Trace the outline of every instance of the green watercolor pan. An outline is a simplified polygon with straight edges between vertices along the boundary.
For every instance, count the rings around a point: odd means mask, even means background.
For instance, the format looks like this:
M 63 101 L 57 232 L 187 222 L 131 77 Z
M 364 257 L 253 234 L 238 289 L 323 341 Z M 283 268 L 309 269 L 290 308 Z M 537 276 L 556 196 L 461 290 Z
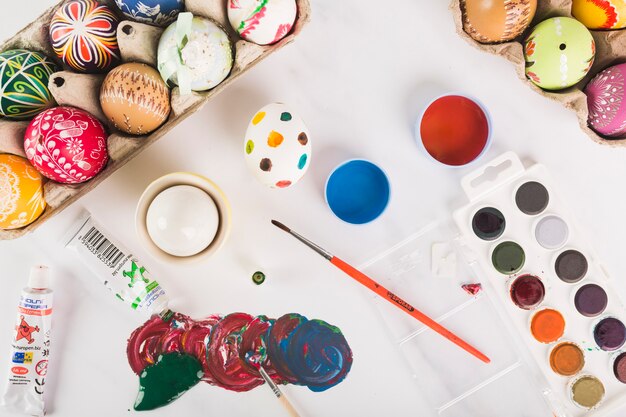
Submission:
M 508 152 L 467 174 L 460 183 L 470 202 L 454 212 L 453 217 L 461 235 L 462 244 L 471 258 L 469 262 L 487 293 L 496 299 L 495 305 L 529 360 L 523 364 L 536 372 L 533 384 L 544 397 L 556 417 L 608 416 L 626 403 L 626 314 L 624 307 L 595 254 L 570 214 L 575 209 L 559 199 L 557 189 L 545 167 L 537 164 L 525 168 L 516 153 Z M 566 343 L 579 347 L 585 352 L 584 365 L 572 375 L 555 372 L 550 354 L 557 345 Z M 561 317 L 567 324 L 562 331 L 549 333 L 555 329 L 545 328 L 546 335 L 556 334 L 540 342 L 531 332 L 529 324 L 537 312 L 553 310 L 552 317 Z M 538 325 L 555 326 L 549 314 L 533 322 L 533 332 Z

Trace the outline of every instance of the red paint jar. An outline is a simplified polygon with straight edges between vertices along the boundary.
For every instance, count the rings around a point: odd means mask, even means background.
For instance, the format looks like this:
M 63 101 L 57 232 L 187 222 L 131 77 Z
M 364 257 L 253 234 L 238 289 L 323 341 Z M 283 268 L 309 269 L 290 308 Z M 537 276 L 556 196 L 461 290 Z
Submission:
M 416 135 L 418 143 L 429 157 L 438 162 L 447 166 L 456 167 L 464 166 L 478 159 L 489 147 L 491 140 L 491 121 L 485 108 L 476 100 L 463 95 L 456 94 L 442 95 L 435 99 L 428 105 L 419 119 L 416 128 Z

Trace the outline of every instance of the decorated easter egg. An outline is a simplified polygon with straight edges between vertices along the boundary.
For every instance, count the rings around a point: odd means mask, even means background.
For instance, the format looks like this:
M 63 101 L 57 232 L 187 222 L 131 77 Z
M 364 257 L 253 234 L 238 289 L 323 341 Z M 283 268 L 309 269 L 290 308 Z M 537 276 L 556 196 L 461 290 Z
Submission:
M 100 96 L 101 108 L 108 119 L 119 129 L 131 134 L 142 135 L 152 132 L 165 122 L 170 112 L 170 94 L 168 88 L 155 69 L 145 64 L 139 63 L 127 63 L 114 68 L 105 78 L 101 87 Z
M 56 65 L 44 55 L 37 52 L 21 49 L 0 52 L 0 115 L 13 119 L 28 119 L 45 109 L 54 105 L 54 100 L 48 88 L 48 83 L 50 75 L 57 70 Z
M 587 28 L 575 19 L 564 17 L 556 17 L 545 20 L 534 27 L 526 39 L 524 47 L 524 55 L 526 63 L 526 75 L 532 82 L 541 88 L 548 90 L 557 90 L 569 87 L 577 83 L 587 74 L 593 63 L 595 55 L 595 43 L 591 34 Z
M 571 10 L 573 17 L 585 25 L 588 29 L 618 29 L 626 27 L 626 3 L 622 0 L 572 0 L 572 8 Z
M 610 137 L 622 137 L 626 136 L 626 103 L 624 95 L 626 76 L 626 64 L 619 64 L 603 70 L 599 73 L 589 82 L 584 91 L 587 96 L 588 112 L 588 123 L 591 128 L 602 135 Z
M 289 33 L 295 21 L 297 12 L 297 8 L 295 0 L 228 0 L 227 5 L 228 17 L 231 25 L 236 32 L 244 39 L 260 45 L 265 45 L 277 42 Z
M 245 158 L 248 166 L 254 175 L 260 182 L 273 188 L 286 188 L 296 183 L 304 174 L 309 167 L 311 156 L 311 147 L 309 131 L 302 120 L 292 109 L 281 103 L 273 103 L 262 108 L 254 115 L 247 129 L 244 144 Z
M 179 13 L 177 21 L 171 24 L 163 33 L 159 42 L 158 51 L 158 68 L 162 77 L 169 85 L 179 85 L 181 94 L 188 94 L 192 91 L 203 91 L 213 88 L 223 81 L 229 74 L 233 64 L 233 53 L 231 43 L 227 35 L 218 25 L 207 19 L 199 17 L 193 17 L 191 13 Z
M 114 0 L 117 6 L 125 16 L 133 20 L 149 24 L 160 26 L 164 26 L 169 24 L 175 20 L 177 16 L 184 8 L 184 0 Z
M 25 132 L 24 146 L 28 160 L 41 174 L 57 182 L 72 184 L 84 182 L 92 178 L 103 169 L 108 160 L 107 145 L 107 135 L 101 123 L 89 113 L 76 108 L 63 106 L 49 109 L 41 113 L 31 121 Z
M 93 0 L 73 0 L 60 6 L 54 14 L 50 23 L 49 31 L 52 47 L 59 58 L 74 70 L 82 72 L 103 72 L 108 70 L 119 62 L 120 53 L 117 42 L 116 33 L 119 20 L 113 11 L 108 7 Z
M 25 158 L 7 154 L 0 154 L 0 229 L 14 229 L 26 226 L 36 220 L 42 213 L 46 205 L 43 195 L 43 185 L 41 175 L 29 163 Z
M 521 35 L 524 30 L 529 26 L 534 16 L 537 6 L 537 0 L 509 0 L 495 1 L 473 0 L 461 0 L 461 5 L 463 20 L 463 29 L 467 33 L 475 40 L 482 43 L 493 43 L 510 41 Z

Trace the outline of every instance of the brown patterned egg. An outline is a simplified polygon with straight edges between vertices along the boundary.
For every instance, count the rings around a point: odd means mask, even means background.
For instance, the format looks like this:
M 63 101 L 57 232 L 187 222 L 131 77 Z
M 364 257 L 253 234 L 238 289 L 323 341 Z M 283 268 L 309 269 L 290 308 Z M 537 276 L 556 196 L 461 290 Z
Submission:
M 521 35 L 524 30 L 529 26 L 534 16 L 537 6 L 537 0 L 461 0 L 461 7 L 463 14 L 463 29 L 467 33 L 475 40 L 481 43 L 494 43 L 510 41 Z
M 153 131 L 166 121 L 171 109 L 170 104 L 170 92 L 157 70 L 147 65 L 140 63 L 127 63 L 117 67 L 110 71 L 104 80 L 100 92 L 100 101 L 103 112 L 110 121 L 119 129 L 130 134 L 141 135 L 147 134 Z

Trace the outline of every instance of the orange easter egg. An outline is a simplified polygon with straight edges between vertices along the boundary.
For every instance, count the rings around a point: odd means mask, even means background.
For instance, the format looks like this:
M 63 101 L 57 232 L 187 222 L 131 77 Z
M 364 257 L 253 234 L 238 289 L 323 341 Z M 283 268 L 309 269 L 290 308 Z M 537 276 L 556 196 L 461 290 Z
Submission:
M 622 0 L 572 0 L 572 15 L 589 29 L 620 29 L 626 27 L 626 3 Z
M 467 33 L 475 40 L 481 43 L 494 43 L 510 41 L 520 36 L 525 29 L 529 26 L 535 14 L 537 6 L 537 0 L 461 0 L 461 7 L 463 14 L 463 29 Z
M 18 228 L 26 226 L 36 220 L 42 213 L 46 205 L 43 195 L 43 188 L 42 177 L 35 168 L 30 165 L 27 159 L 9 154 L 0 154 L 0 228 L 5 230 Z

